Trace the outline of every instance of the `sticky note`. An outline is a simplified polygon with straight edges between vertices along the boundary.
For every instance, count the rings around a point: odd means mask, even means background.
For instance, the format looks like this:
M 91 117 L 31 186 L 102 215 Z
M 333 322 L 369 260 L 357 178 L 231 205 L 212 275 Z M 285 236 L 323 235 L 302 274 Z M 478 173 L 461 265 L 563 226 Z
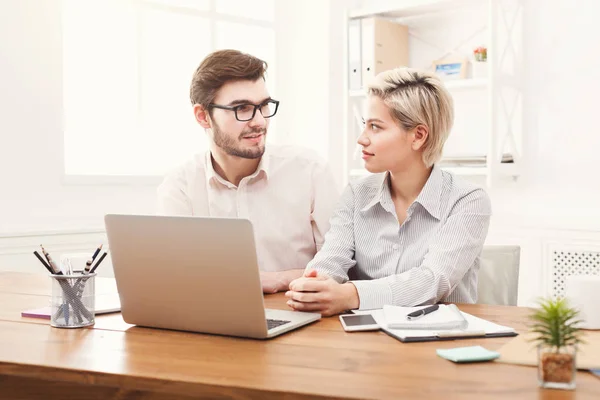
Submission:
M 441 357 L 457 363 L 478 362 L 493 360 L 501 355 L 497 352 L 488 350 L 481 346 L 471 346 L 469 347 L 464 347 L 449 349 L 437 349 L 437 354 Z

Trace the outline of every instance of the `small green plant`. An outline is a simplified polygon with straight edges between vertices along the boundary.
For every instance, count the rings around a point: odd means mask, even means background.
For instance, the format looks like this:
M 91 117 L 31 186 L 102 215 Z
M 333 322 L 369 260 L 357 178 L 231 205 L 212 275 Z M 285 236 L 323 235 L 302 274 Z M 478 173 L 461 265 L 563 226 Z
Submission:
M 540 308 L 535 310 L 530 317 L 532 321 L 531 330 L 535 335 L 533 341 L 540 345 L 547 346 L 557 353 L 564 347 L 581 343 L 581 332 L 579 326 L 582 321 L 579 317 L 579 312 L 576 308 L 570 307 L 566 299 L 539 299 Z

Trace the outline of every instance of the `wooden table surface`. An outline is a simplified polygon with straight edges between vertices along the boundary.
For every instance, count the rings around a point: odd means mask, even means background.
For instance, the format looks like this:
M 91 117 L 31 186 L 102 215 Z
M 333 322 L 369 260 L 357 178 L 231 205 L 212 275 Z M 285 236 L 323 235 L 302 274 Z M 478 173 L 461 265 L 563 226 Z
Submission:
M 436 356 L 435 349 L 479 345 L 495 351 L 512 338 L 500 338 L 404 344 L 381 332 L 344 332 L 337 317 L 328 318 L 270 340 L 255 340 L 135 327 L 125 323 L 119 313 L 97 317 L 94 327 L 79 329 L 50 328 L 48 320 L 21 317 L 20 312 L 25 309 L 47 306 L 50 295 L 50 277 L 40 274 L 0 273 L 0 398 L 22 399 L 39 398 L 134 399 L 241 398 L 396 398 L 525 399 L 600 399 L 600 381 L 588 372 L 577 371 L 577 391 L 542 390 L 537 387 L 536 368 L 491 362 L 460 365 Z M 462 310 L 524 332 L 528 308 L 476 305 L 458 305 Z M 279 294 L 265 297 L 266 307 L 286 309 L 285 298 Z M 108 293 L 115 288 L 113 279 L 100 278 L 97 282 L 98 293 Z

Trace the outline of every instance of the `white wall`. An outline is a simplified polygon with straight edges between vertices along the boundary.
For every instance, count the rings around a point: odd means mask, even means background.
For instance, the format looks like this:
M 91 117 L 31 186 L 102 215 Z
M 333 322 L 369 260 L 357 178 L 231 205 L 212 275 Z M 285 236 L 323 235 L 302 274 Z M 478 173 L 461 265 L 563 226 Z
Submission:
M 525 72 L 524 131 L 524 159 L 526 167 L 518 185 L 512 189 L 494 191 L 496 209 L 502 213 L 541 216 L 556 220 L 560 225 L 581 224 L 600 227 L 600 183 L 595 175 L 600 148 L 600 136 L 596 121 L 598 113 L 597 93 L 600 93 L 600 72 L 596 67 L 600 62 L 600 53 L 593 50 L 600 35 L 600 27 L 596 22 L 600 16 L 600 3 L 592 0 L 557 0 L 550 2 L 542 2 L 538 0 L 526 0 L 524 19 Z

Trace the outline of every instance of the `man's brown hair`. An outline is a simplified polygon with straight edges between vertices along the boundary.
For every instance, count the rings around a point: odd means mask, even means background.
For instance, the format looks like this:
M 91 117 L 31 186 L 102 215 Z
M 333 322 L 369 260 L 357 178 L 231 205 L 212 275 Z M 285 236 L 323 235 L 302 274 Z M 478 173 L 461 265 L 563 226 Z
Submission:
M 235 50 L 219 50 L 210 54 L 203 60 L 194 73 L 190 88 L 190 98 L 192 105 L 199 104 L 206 108 L 213 102 L 220 88 L 228 82 L 232 81 L 245 80 L 255 81 L 261 78 L 265 80 L 265 75 L 268 65 L 265 61 L 251 55 Z

